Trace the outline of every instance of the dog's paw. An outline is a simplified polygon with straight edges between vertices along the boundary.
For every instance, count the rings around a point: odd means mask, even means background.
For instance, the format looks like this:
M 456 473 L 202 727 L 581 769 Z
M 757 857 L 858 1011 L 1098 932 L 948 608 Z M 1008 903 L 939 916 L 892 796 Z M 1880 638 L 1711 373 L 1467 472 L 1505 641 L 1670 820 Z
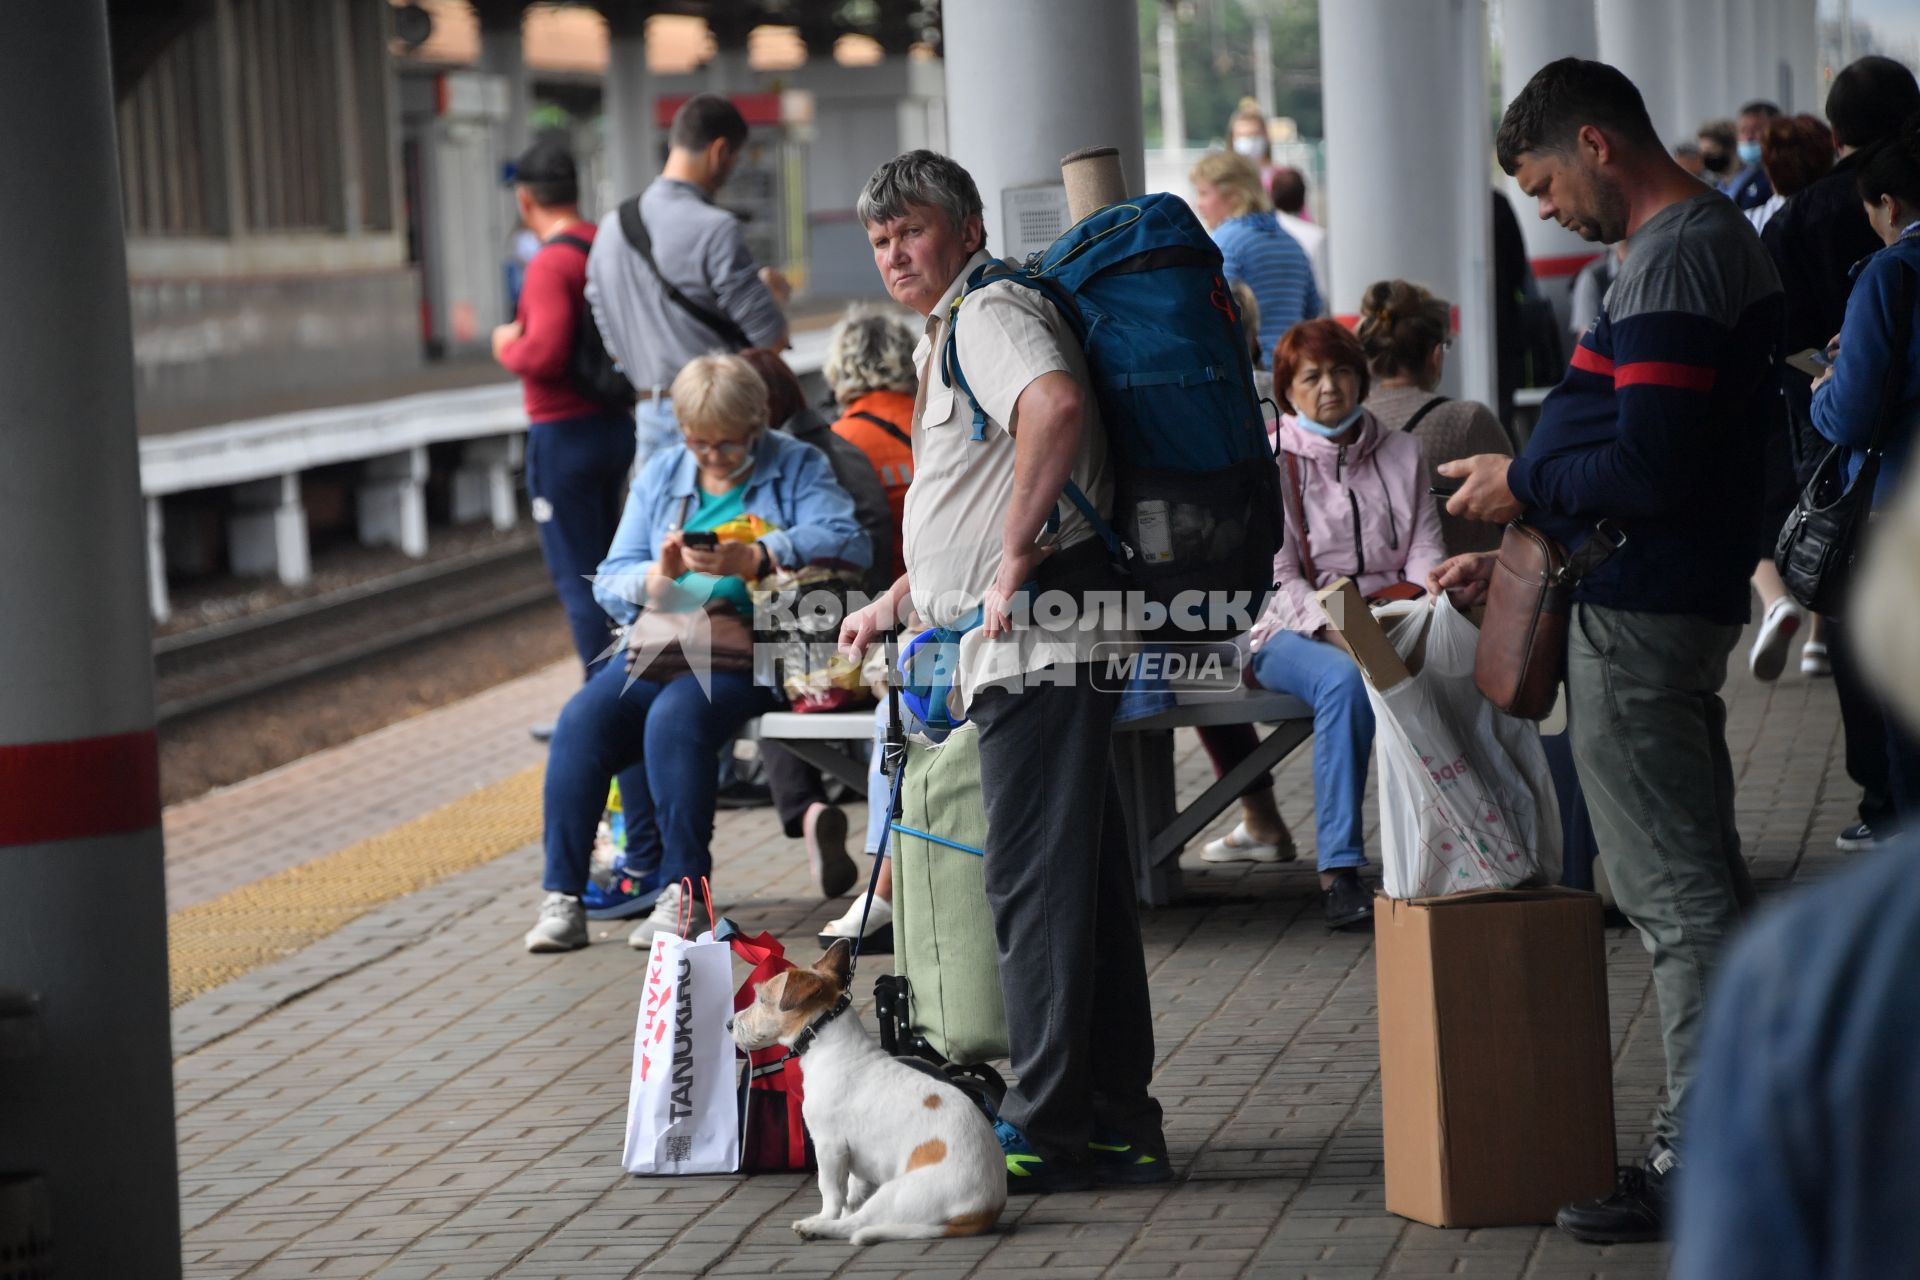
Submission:
M 832 1220 L 822 1215 L 815 1215 L 796 1220 L 791 1224 L 791 1228 L 800 1238 L 809 1240 L 827 1238 L 828 1228 Z

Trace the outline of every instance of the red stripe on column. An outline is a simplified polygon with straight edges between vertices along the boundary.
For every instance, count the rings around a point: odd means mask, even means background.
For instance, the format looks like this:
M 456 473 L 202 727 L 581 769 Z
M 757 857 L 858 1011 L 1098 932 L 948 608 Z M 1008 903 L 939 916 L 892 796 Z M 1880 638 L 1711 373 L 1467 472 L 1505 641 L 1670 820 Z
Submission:
M 0 847 L 44 843 L 141 830 L 158 825 L 161 817 L 156 735 L 153 729 L 129 733 L 61 742 L 0 746 Z
M 1599 257 L 1598 253 L 1578 254 L 1542 257 L 1531 259 L 1530 264 L 1535 278 L 1557 278 L 1575 275 L 1590 262 Z
M 1714 368 L 1669 362 L 1639 361 L 1619 365 L 1615 371 L 1616 386 L 1653 385 L 1703 392 L 1712 390 L 1715 380 Z

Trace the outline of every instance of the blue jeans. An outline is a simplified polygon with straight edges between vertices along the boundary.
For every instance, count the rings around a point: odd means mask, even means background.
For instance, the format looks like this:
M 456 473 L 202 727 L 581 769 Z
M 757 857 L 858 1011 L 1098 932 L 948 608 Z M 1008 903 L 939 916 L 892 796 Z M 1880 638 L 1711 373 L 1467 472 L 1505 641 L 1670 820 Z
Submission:
M 664 683 L 638 679 L 622 693 L 627 678 L 622 661 L 609 662 L 574 694 L 561 713 L 550 746 L 544 793 L 545 889 L 578 896 L 587 883 L 595 834 L 611 778 L 619 773 L 627 834 L 626 865 L 639 869 L 659 868 L 665 882 L 710 875 L 717 753 L 747 721 L 777 706 L 774 690 L 755 684 L 748 672 L 715 672 L 711 678 L 711 702 L 691 674 Z
M 681 443 L 682 437 L 672 403 L 664 388 L 657 388 L 652 398 L 638 403 L 635 407 L 634 421 L 636 450 L 634 459 L 636 473 L 652 455 L 662 449 Z
M 525 477 L 545 560 L 565 610 L 583 668 L 590 676 L 612 637 L 608 618 L 593 596 L 590 579 L 604 558 L 621 517 L 628 474 L 634 459 L 633 427 L 625 414 L 602 415 L 531 423 L 526 448 Z
M 1272 635 L 1252 656 L 1253 672 L 1262 688 L 1289 693 L 1310 705 L 1314 713 L 1313 758 L 1318 866 L 1322 872 L 1364 867 L 1362 803 L 1375 724 L 1361 671 L 1351 657 L 1335 646 L 1292 631 Z

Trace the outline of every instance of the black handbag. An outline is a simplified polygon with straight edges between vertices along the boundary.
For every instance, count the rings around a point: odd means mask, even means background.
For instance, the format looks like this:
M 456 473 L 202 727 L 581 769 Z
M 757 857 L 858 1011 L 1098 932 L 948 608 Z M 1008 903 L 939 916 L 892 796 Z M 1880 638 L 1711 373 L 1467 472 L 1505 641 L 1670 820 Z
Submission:
M 1861 465 L 1850 483 L 1843 479 L 1843 465 L 1851 450 L 1835 444 L 1820 462 L 1779 534 L 1774 559 L 1789 594 L 1804 607 L 1826 616 L 1839 617 L 1871 509 L 1886 436 L 1897 412 L 1905 373 L 1905 359 L 1913 338 L 1914 288 L 1912 273 L 1902 265 L 1903 297 L 1895 309 L 1895 338 L 1874 429 Z

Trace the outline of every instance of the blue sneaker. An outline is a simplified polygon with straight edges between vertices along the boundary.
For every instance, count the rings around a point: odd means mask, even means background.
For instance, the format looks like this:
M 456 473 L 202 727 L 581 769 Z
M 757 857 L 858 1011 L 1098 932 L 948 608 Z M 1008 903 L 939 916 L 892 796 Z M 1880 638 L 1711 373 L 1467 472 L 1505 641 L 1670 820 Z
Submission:
M 995 1121 L 994 1129 L 1006 1160 L 1008 1194 L 1039 1194 L 1089 1190 L 1096 1184 L 1092 1168 L 1085 1166 L 1068 1166 L 1049 1161 L 1034 1151 L 1018 1128 L 1003 1120 Z
M 587 919 L 593 920 L 622 919 L 642 914 L 651 909 L 660 894 L 661 884 L 658 872 L 637 873 L 624 868 L 617 868 L 609 884 L 604 888 L 590 881 L 581 897 Z
M 1131 1141 L 1116 1131 L 1106 1131 L 1095 1135 L 1087 1144 L 1096 1180 L 1100 1184 L 1139 1185 L 1166 1183 L 1173 1179 L 1173 1170 L 1167 1158 Z

